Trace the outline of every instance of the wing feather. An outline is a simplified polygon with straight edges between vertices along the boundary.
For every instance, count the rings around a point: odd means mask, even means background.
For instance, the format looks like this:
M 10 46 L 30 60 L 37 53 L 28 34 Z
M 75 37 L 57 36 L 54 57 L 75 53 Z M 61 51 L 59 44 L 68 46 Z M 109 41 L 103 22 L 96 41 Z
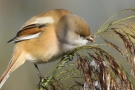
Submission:
M 14 38 L 8 41 L 8 43 L 11 42 L 17 42 L 27 40 L 38 37 L 42 31 L 41 27 L 42 28 L 46 26 L 48 25 L 46 24 L 32 24 L 27 26 L 26 26 L 21 29 Z

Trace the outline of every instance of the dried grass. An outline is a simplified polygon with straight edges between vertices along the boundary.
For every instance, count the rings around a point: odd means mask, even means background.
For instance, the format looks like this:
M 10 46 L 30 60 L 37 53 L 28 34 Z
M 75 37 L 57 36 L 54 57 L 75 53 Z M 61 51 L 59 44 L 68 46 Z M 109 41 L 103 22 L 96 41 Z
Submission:
M 135 15 L 128 16 L 128 17 L 113 21 L 108 24 L 110 20 L 118 15 L 127 11 L 135 11 L 135 9 L 126 9 L 119 12 L 106 21 L 97 32 L 93 34 L 94 39 L 98 36 L 102 39 L 103 39 L 106 44 L 95 44 L 87 46 L 84 46 L 76 48 L 70 52 L 69 52 L 63 56 L 63 57 L 59 63 L 58 62 L 57 68 L 50 70 L 53 72 L 52 73 L 49 77 L 42 80 L 42 85 L 38 86 L 38 90 L 135 90 L 135 85 L 133 81 L 129 75 L 127 73 L 123 67 L 119 62 L 118 59 L 115 59 L 115 56 L 111 55 L 111 52 L 106 51 L 100 47 L 104 46 L 108 47 L 107 46 L 111 47 L 119 52 L 121 56 L 122 57 L 126 59 L 131 67 L 132 74 L 135 78 L 135 40 L 135 29 L 129 24 L 125 22 L 127 20 L 135 17 Z M 112 31 L 110 32 L 112 32 L 122 40 L 125 47 L 125 49 L 121 48 L 116 44 L 112 43 L 110 40 L 106 40 L 101 34 Z M 68 80 L 69 80 L 75 83 L 73 83 L 69 84 Z M 73 63 L 73 60 L 76 60 L 76 63 Z M 66 83 L 66 84 L 62 82 L 63 81 L 67 82 Z

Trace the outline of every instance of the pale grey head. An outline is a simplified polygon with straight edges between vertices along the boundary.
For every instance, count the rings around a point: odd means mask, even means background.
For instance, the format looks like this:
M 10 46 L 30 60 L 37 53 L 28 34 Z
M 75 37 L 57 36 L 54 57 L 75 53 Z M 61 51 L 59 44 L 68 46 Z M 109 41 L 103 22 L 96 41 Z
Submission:
M 79 17 L 79 16 L 72 14 L 68 14 L 66 15 L 65 15 L 61 18 L 56 26 L 56 34 L 60 43 L 61 43 L 63 48 L 64 48 L 64 51 L 67 51 L 79 46 L 82 46 L 87 44 L 88 40 L 90 41 L 94 41 L 90 36 L 90 29 L 86 21 Z

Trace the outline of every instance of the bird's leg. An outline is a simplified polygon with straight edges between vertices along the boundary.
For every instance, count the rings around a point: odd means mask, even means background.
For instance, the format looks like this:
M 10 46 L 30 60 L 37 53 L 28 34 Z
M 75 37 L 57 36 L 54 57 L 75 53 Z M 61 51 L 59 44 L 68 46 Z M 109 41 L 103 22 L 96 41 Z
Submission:
M 37 65 L 38 64 L 34 64 L 35 68 L 37 69 L 38 75 L 40 80 L 39 85 L 43 85 L 41 84 L 42 82 L 43 77 L 44 78 L 41 74 L 41 73 Z

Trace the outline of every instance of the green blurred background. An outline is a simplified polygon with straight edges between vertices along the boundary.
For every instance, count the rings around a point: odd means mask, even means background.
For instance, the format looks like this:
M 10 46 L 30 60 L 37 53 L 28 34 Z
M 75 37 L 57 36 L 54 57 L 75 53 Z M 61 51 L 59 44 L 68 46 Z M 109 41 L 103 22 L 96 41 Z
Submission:
M 35 15 L 51 9 L 66 9 L 83 18 L 87 21 L 91 29 L 92 33 L 96 32 L 103 23 L 110 17 L 119 11 L 128 8 L 133 8 L 135 4 L 135 0 L 0 0 L 0 76 L 4 72 L 12 55 L 14 43 L 11 43 L 7 44 L 7 41 L 14 37 L 24 23 L 30 18 Z M 26 63 L 23 65 L 14 72 L 12 74 L 6 82 L 4 86 L 3 86 L 1 90 L 35 90 L 37 85 L 39 81 L 36 70 L 33 64 L 29 63 Z M 56 65 L 57 61 L 56 62 L 44 64 L 39 66 L 43 75 L 45 75 L 48 70 L 54 65 Z M 96 43 L 101 43 L 100 40 L 96 40 Z M 135 21 L 132 21 L 132 25 L 134 25 Z M 131 14 L 134 12 L 130 12 L 127 14 Z M 119 18 L 122 17 L 121 15 Z

